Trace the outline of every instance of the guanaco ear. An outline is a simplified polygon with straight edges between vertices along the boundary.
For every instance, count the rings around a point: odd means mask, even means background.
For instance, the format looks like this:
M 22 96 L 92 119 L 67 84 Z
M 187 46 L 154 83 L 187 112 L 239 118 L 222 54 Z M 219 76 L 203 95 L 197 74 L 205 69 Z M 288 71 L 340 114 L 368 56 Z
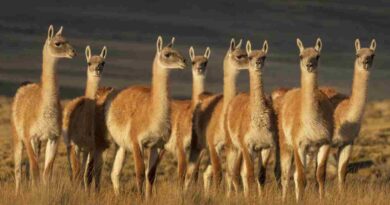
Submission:
M 195 57 L 194 48 L 191 46 L 189 50 L 189 55 L 191 60 L 194 60 Z
M 301 53 L 304 49 L 304 47 L 302 42 L 298 37 L 297 39 L 296 42 L 297 40 L 297 45 Z
M 360 50 L 361 46 L 360 45 L 360 40 L 357 38 L 355 41 L 355 45 L 356 53 Z
M 210 47 L 207 47 L 205 51 L 204 56 L 205 58 L 209 59 L 211 52 Z
M 319 52 L 321 52 L 322 46 L 322 42 L 320 38 L 317 38 L 316 44 L 315 45 L 315 49 Z
M 172 37 L 171 42 L 166 46 L 172 48 L 174 44 L 175 40 L 175 37 Z
M 104 59 L 106 58 L 107 54 L 107 48 L 108 47 L 104 46 L 101 52 L 100 56 Z
M 267 40 L 265 40 L 263 44 L 263 48 L 262 49 L 265 54 L 269 53 L 268 52 L 269 47 L 268 44 Z
M 56 34 L 57 35 L 61 35 L 63 30 L 63 26 L 62 25 Z
M 158 53 L 161 52 L 163 43 L 163 40 L 161 36 L 158 36 L 158 38 L 156 44 L 156 48 Z
M 375 51 L 376 47 L 376 40 L 374 39 L 372 39 L 370 47 L 371 50 Z
M 239 42 L 236 46 L 236 50 L 237 49 L 241 48 L 242 43 L 242 39 L 241 38 Z
M 229 50 L 232 51 L 234 50 L 236 46 L 235 40 L 233 37 L 230 42 L 230 45 Z
M 50 40 L 53 38 L 54 34 L 54 30 L 53 25 L 50 25 L 48 29 L 48 34 L 47 39 Z
M 250 43 L 249 39 L 246 44 L 246 50 L 248 56 L 252 51 L 251 41 Z
M 91 57 L 91 50 L 89 45 L 88 45 L 85 50 L 85 53 L 87 62 L 89 62 Z

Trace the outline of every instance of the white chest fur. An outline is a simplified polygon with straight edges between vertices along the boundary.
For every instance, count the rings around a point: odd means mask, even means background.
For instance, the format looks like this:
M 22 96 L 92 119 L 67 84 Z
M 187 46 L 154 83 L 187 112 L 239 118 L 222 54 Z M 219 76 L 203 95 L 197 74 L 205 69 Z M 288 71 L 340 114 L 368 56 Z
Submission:
M 59 122 L 60 116 L 61 115 L 59 106 L 57 105 L 53 105 L 49 106 L 44 106 L 40 109 L 40 113 L 38 118 L 32 126 L 32 127 L 30 131 L 30 136 L 35 137 L 36 137 L 41 140 L 54 139 L 56 139 L 60 136 L 61 132 L 61 126 Z

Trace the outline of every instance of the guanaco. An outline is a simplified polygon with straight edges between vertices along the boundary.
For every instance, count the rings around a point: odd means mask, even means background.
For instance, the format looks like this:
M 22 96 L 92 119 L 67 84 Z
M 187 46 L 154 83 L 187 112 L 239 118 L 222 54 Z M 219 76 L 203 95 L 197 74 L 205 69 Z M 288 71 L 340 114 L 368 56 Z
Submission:
M 316 42 L 315 47 L 305 48 L 300 39 L 297 39 L 297 44 L 300 51 L 301 87 L 289 90 L 282 94 L 278 91 L 272 96 L 280 96 L 273 100 L 277 108 L 279 136 L 279 143 L 282 180 L 282 196 L 284 201 L 286 197 L 292 162 L 293 158 L 295 162 L 295 171 L 294 175 L 296 198 L 298 202 L 302 199 L 306 181 L 304 171 L 306 164 L 306 155 L 309 150 L 317 150 L 317 164 L 316 177 L 319 187 L 320 198 L 324 198 L 324 189 L 326 166 L 332 136 L 333 124 L 333 120 L 332 116 L 333 108 L 331 102 L 325 94 L 319 90 L 317 77 L 318 75 L 318 66 L 322 44 L 321 40 L 318 38 Z
M 116 154 L 111 177 L 113 184 L 115 193 L 119 195 L 119 176 L 124 160 L 126 150 L 131 151 L 133 154 L 135 165 L 137 186 L 139 193 L 143 193 L 143 185 L 145 177 L 144 149 L 149 148 L 149 158 L 147 163 L 146 176 L 146 198 L 150 197 L 155 178 L 155 174 L 159 157 L 159 149 L 163 147 L 168 140 L 170 135 L 170 102 L 168 86 L 169 74 L 171 69 L 184 69 L 186 66 L 184 57 L 178 51 L 173 48 L 174 37 L 167 46 L 163 47 L 162 36 L 158 37 L 156 45 L 157 49 L 153 63 L 151 87 L 134 86 L 121 90 L 110 95 L 106 107 L 106 122 L 108 131 L 119 148 Z
M 222 172 L 220 159 L 220 155 L 225 144 L 226 140 L 224 125 L 225 115 L 228 105 L 233 97 L 236 95 L 236 80 L 240 70 L 247 69 L 248 67 L 248 57 L 246 52 L 241 47 L 242 40 L 237 45 L 234 39 L 232 39 L 228 50 L 223 61 L 224 81 L 223 95 L 221 94 L 215 94 L 215 95 L 207 93 L 201 95 L 201 101 L 195 112 L 194 125 L 195 133 L 199 139 L 204 139 L 205 143 L 204 146 L 208 148 L 208 153 L 210 157 L 211 164 L 208 164 L 203 176 L 205 193 L 208 193 L 211 185 L 211 177 L 213 176 L 215 186 L 219 185 L 222 178 Z
M 199 95 L 205 92 L 205 80 L 207 72 L 207 65 L 211 52 L 210 48 L 207 47 L 204 54 L 196 56 L 193 46 L 189 48 L 189 55 L 191 60 L 193 81 L 192 88 L 192 96 L 191 100 L 173 100 L 171 103 L 171 124 L 172 128 L 171 132 L 171 136 L 169 140 L 165 145 L 165 149 L 172 153 L 176 154 L 178 162 L 178 175 L 181 184 L 184 184 L 186 189 L 187 189 L 191 182 L 195 181 L 197 177 L 199 164 L 201 158 L 198 143 L 201 139 L 192 139 L 196 137 L 193 133 L 193 114 L 199 102 Z
M 71 170 L 71 175 L 73 179 L 81 179 L 82 173 L 84 177 L 84 185 L 87 190 L 92 180 L 92 176 L 96 176 L 96 174 L 93 175 L 87 171 L 94 169 L 95 150 L 97 150 L 95 140 L 102 140 L 95 137 L 95 128 L 97 125 L 95 124 L 96 114 L 96 106 L 97 94 L 103 71 L 107 54 L 107 48 L 104 46 L 100 54 L 92 56 L 90 46 L 87 46 L 85 52 L 87 64 L 87 80 L 86 84 L 85 95 L 71 100 L 65 107 L 63 113 L 63 121 L 62 130 L 63 138 L 67 148 L 67 154 L 68 160 Z M 82 157 L 82 162 L 80 166 L 80 154 Z M 97 187 L 100 183 L 95 183 Z
M 264 183 L 265 185 L 266 168 L 269 158 L 271 149 L 275 144 L 275 138 L 277 135 L 277 130 L 275 124 L 275 118 L 272 107 L 272 102 L 267 98 L 263 89 L 263 80 L 262 75 L 268 50 L 268 42 L 264 41 L 262 49 L 258 50 L 252 50 L 251 42 L 247 40 L 246 49 L 249 61 L 249 70 L 250 88 L 249 93 L 240 93 L 231 100 L 227 110 L 225 123 L 227 136 L 231 138 L 231 143 L 227 150 L 227 173 L 228 193 L 229 195 L 232 189 L 238 190 L 238 167 L 240 164 L 240 153 L 243 157 L 243 165 L 241 173 L 244 190 L 244 194 L 248 197 L 254 180 L 254 164 L 255 156 L 259 155 L 259 176 L 257 181 L 260 193 L 263 193 Z
M 52 25 L 50 25 L 48 31 L 47 38 L 43 47 L 43 59 L 41 81 L 38 83 L 25 84 L 18 89 L 15 95 L 12 106 L 12 113 L 11 120 L 14 145 L 15 179 L 17 192 L 19 189 L 21 180 L 22 158 L 23 146 L 25 146 L 27 151 L 32 179 L 33 184 L 38 181 L 39 177 L 39 166 L 38 166 L 41 142 L 47 140 L 44 169 L 43 174 L 45 184 L 50 177 L 52 173 L 54 161 L 56 155 L 58 140 L 61 134 L 61 107 L 59 99 L 60 94 L 57 76 L 57 65 L 60 59 L 66 58 L 71 59 L 77 54 L 66 38 L 62 35 L 63 26 L 55 33 Z
M 321 89 L 330 99 L 335 108 L 334 115 L 334 134 L 332 142 L 333 146 L 337 147 L 338 175 L 338 181 L 340 192 L 344 189 L 348 163 L 352 150 L 353 141 L 358 137 L 360 130 L 363 116 L 367 99 L 368 83 L 371 70 L 375 55 L 376 43 L 375 39 L 372 40 L 369 48 L 361 48 L 360 40 L 356 39 L 355 43 L 356 55 L 354 66 L 354 74 L 352 88 L 352 94 L 348 96 L 339 93 L 333 88 L 325 87 Z

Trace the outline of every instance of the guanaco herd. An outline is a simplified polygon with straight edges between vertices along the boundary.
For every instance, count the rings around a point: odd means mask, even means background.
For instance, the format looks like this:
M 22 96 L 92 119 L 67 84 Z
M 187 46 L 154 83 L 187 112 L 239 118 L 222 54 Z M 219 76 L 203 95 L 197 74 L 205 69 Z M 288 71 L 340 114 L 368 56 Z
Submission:
M 197 180 L 200 163 L 203 157 L 208 156 L 207 165 L 203 175 L 204 193 L 210 193 L 212 184 L 217 188 L 222 180 L 222 153 L 226 154 L 226 168 L 227 196 L 238 192 L 241 184 L 245 197 L 258 192 L 261 196 L 264 192 L 267 165 L 273 152 L 275 156 L 275 175 L 282 188 L 282 200 L 286 199 L 292 165 L 295 164 L 294 180 L 296 200 L 302 200 L 306 181 L 305 172 L 308 158 L 312 158 L 316 164 L 315 174 L 319 190 L 319 197 L 323 199 L 325 192 L 324 186 L 327 160 L 331 147 L 337 148 L 339 190 L 344 189 L 347 166 L 354 140 L 358 137 L 367 97 L 368 80 L 375 54 L 376 41 L 372 40 L 370 48 L 361 48 L 359 39 L 355 40 L 356 55 L 351 97 L 341 94 L 333 88 L 318 86 L 318 70 L 322 44 L 319 37 L 313 47 L 307 47 L 297 38 L 300 60 L 301 84 L 298 89 L 277 88 L 269 97 L 264 91 L 263 72 L 269 47 L 265 40 L 261 49 L 253 49 L 249 40 L 244 51 L 241 40 L 237 43 L 233 38 L 223 61 L 223 94 L 213 94 L 205 91 L 205 80 L 211 51 L 208 46 L 203 55 L 196 55 L 193 46 L 189 50 L 193 77 L 192 98 L 187 100 L 170 99 L 168 82 L 171 70 L 186 68 L 185 57 L 174 49 L 175 37 L 165 47 L 160 36 L 157 40 L 155 57 L 153 61 L 151 87 L 133 86 L 120 90 L 99 86 L 107 55 L 107 48 L 103 47 L 99 55 L 93 55 L 89 45 L 85 50 L 87 65 L 87 77 L 85 95 L 74 99 L 61 109 L 56 64 L 63 58 L 71 59 L 77 54 L 64 35 L 62 26 L 56 33 L 51 25 L 43 49 L 42 77 L 40 83 L 23 83 L 17 92 L 12 105 L 12 129 L 13 133 L 16 191 L 19 192 L 22 175 L 22 151 L 26 147 L 33 184 L 38 184 L 40 177 L 38 163 L 42 141 L 47 141 L 42 182 L 47 183 L 51 176 L 59 140 L 62 135 L 66 147 L 71 179 L 84 185 L 88 190 L 94 178 L 95 188 L 99 191 L 104 152 L 109 146 L 109 141 L 113 141 L 117 146 L 111 177 L 115 194 L 120 194 L 120 175 L 126 152 L 132 152 L 135 164 L 136 182 L 139 193 L 145 193 L 147 198 L 151 197 L 157 167 L 166 151 L 173 153 L 178 161 L 178 179 L 186 191 Z M 237 93 L 236 79 L 241 70 L 249 70 L 249 92 Z

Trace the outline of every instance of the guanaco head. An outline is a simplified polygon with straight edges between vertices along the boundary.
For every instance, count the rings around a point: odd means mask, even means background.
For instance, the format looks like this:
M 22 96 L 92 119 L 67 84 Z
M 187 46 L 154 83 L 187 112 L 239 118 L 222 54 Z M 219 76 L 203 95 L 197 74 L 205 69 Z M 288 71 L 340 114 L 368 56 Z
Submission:
M 87 72 L 89 77 L 100 77 L 103 71 L 104 65 L 105 65 L 105 61 L 107 54 L 107 48 L 105 45 L 103 48 L 100 54 L 101 55 L 96 55 L 92 56 L 90 46 L 87 46 L 85 50 L 85 53 L 88 66 Z
M 47 50 L 50 55 L 55 58 L 68 58 L 72 59 L 76 54 L 76 52 L 74 48 L 69 43 L 66 39 L 66 38 L 62 36 L 63 28 L 62 26 L 59 30 L 58 30 L 56 34 L 54 34 L 54 29 L 52 25 L 50 25 L 48 30 L 48 34 L 47 39 L 45 45 L 48 50 Z
M 319 59 L 322 46 L 322 42 L 320 38 L 318 38 L 314 47 L 304 48 L 303 44 L 299 38 L 297 38 L 297 44 L 300 51 L 299 58 L 300 56 L 300 65 L 302 72 L 307 72 L 311 73 L 316 71 L 318 66 Z
M 261 71 L 264 66 L 266 57 L 268 50 L 268 44 L 266 40 L 264 41 L 263 46 L 261 50 L 252 50 L 252 46 L 250 41 L 248 39 L 246 46 L 246 51 L 248 56 L 249 66 L 248 65 L 250 72 L 251 70 L 256 71 Z
M 355 40 L 356 58 L 356 62 L 358 66 L 359 67 L 367 71 L 372 67 L 373 62 L 375 54 L 376 45 L 376 41 L 374 38 L 371 42 L 371 44 L 369 48 L 361 48 L 359 39 L 357 39 Z
M 246 69 L 248 69 L 248 56 L 246 52 L 242 49 L 241 50 L 242 39 L 240 40 L 238 44 L 236 44 L 235 39 L 231 39 L 230 46 L 228 51 L 225 57 L 224 62 L 224 67 L 225 67 L 237 70 Z
M 198 56 L 195 55 L 194 48 L 191 46 L 189 50 L 190 60 L 191 58 L 193 76 L 205 76 L 207 71 L 206 69 L 209 57 L 210 57 L 211 51 L 209 47 L 207 47 L 205 52 L 203 56 L 200 55 Z
M 110 93 L 114 91 L 114 88 L 110 87 L 101 87 L 97 90 L 96 97 L 97 99 L 96 104 L 99 105 L 103 105 L 105 103 L 107 98 Z
M 167 46 L 163 47 L 163 41 L 161 36 L 159 36 L 156 43 L 157 50 L 156 57 L 157 62 L 160 66 L 161 67 L 167 69 L 183 69 L 186 67 L 185 58 L 176 50 L 173 47 L 175 39 L 174 37 L 172 38 L 170 43 Z

